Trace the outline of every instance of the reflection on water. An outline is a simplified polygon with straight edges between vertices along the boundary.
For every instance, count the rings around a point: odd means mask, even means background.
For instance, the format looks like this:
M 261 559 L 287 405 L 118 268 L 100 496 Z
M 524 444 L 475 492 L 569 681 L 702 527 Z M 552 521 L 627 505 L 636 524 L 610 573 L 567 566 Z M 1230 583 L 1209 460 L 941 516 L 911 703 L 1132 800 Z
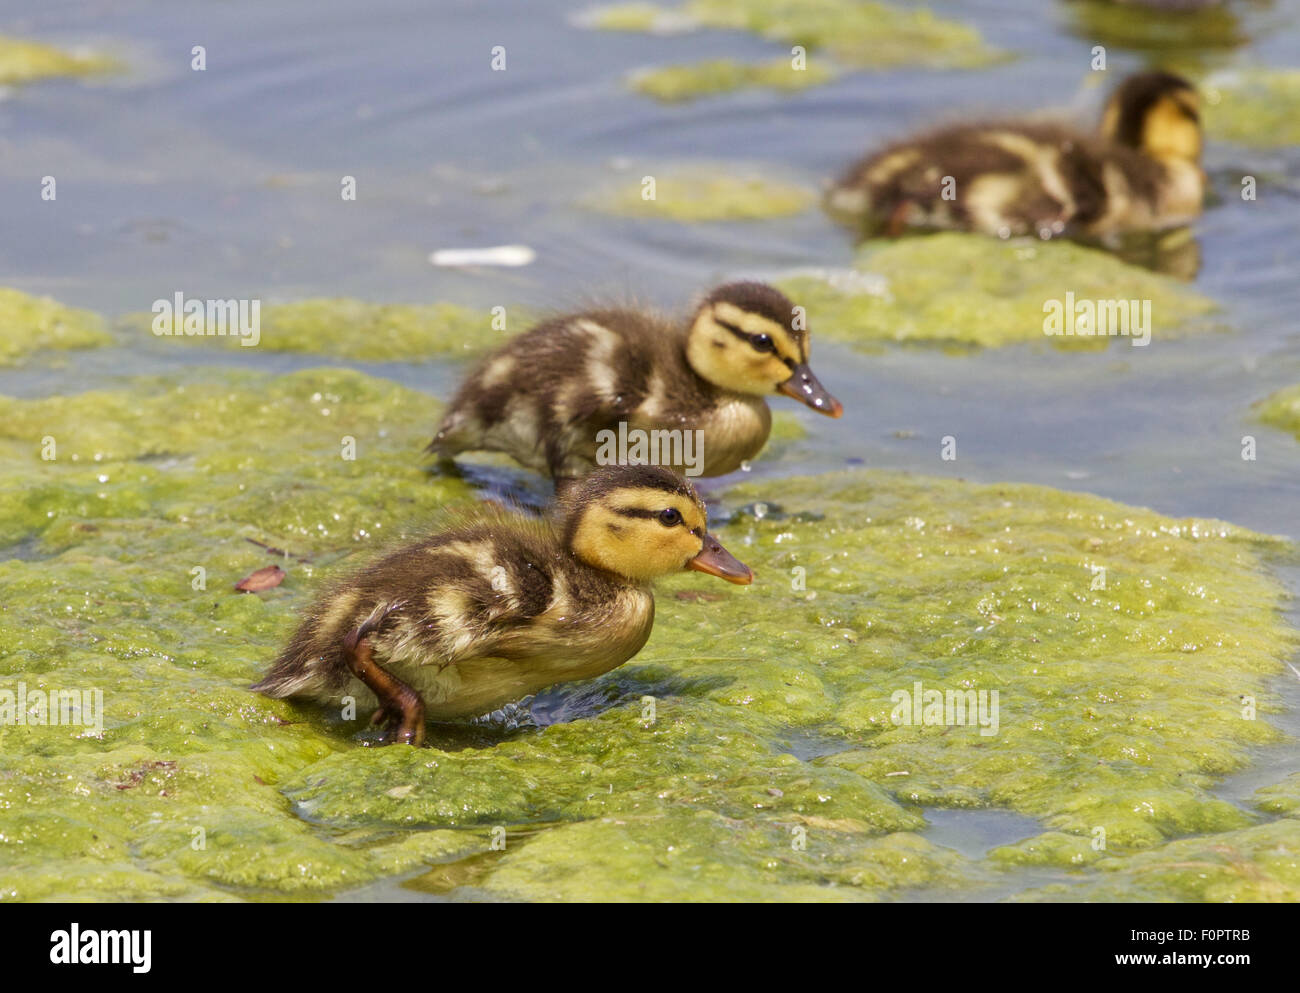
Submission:
M 1201 268 L 1201 246 L 1190 227 L 1179 227 L 1173 229 L 1155 232 L 1136 232 L 1098 242 L 1095 247 L 1111 251 L 1125 261 L 1188 282 L 1194 281 Z

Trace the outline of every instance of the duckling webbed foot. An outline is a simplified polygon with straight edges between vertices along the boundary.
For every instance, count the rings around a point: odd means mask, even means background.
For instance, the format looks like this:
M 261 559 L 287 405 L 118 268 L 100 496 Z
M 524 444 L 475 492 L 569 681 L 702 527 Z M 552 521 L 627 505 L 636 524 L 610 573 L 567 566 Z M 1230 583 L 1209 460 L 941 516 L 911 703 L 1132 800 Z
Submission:
M 421 697 L 412 687 L 385 670 L 375 662 L 369 637 L 381 618 L 369 620 L 349 633 L 343 640 L 343 657 L 350 671 L 378 697 L 380 706 L 371 719 L 371 724 L 389 725 L 384 740 L 388 743 L 396 742 L 409 744 L 417 747 L 423 745 L 425 732 L 425 708 Z

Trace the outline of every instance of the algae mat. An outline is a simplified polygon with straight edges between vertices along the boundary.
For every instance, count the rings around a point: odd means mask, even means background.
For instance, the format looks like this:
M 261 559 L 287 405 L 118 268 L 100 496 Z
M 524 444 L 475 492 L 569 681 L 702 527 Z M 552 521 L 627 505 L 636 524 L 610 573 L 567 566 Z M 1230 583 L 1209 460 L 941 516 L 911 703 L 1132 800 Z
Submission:
M 47 350 L 68 350 L 101 347 L 112 342 L 99 316 L 90 312 L 65 306 L 47 297 L 35 297 L 10 288 L 0 288 L 0 367 L 25 363 L 32 354 Z
M 279 377 L 208 371 L 206 382 L 154 379 L 79 396 L 0 401 L 0 541 L 0 690 L 24 693 L 25 721 L 0 727 L 0 891 L 6 899 L 318 899 L 373 880 L 406 878 L 414 890 L 518 899 L 875 899 L 1012 886 L 1021 865 L 1055 870 L 1065 891 L 1194 899 L 1296 898 L 1300 834 L 1288 782 L 1261 792 L 1257 809 L 1239 809 L 1209 792 L 1216 777 L 1246 764 L 1252 747 L 1275 742 L 1268 683 L 1295 645 L 1268 562 L 1284 544 L 1219 522 L 1183 520 L 1040 487 L 974 485 L 865 471 L 781 482 L 778 495 L 753 484 L 729 492 L 720 535 L 758 570 L 757 585 L 741 590 L 687 576 L 661 585 L 657 629 L 642 656 L 603 679 L 549 695 L 574 719 L 540 729 L 433 730 L 434 748 L 363 748 L 357 722 L 248 692 L 316 586 L 404 531 L 434 525 L 448 505 L 475 498 L 463 482 L 424 473 L 415 459 L 438 412 L 428 397 L 358 373 L 322 368 Z M 1006 808 L 1037 819 L 1041 834 L 981 858 L 965 857 L 924 838 L 926 806 Z M 998 692 L 995 719 L 939 725 L 898 701 L 920 682 L 926 691 Z M 86 719 L 100 693 L 102 726 L 40 724 L 39 693 L 74 693 Z M 236 580 L 273 561 L 288 571 L 284 584 L 259 596 L 234 593 Z M 1190 848 L 1224 867 L 1212 882 L 1175 870 Z M 1060 898 L 1050 887 L 1023 897 Z
M 859 250 L 852 270 L 792 274 L 779 285 L 797 303 L 806 307 L 814 334 L 870 349 L 886 342 L 959 347 L 994 347 L 1042 341 L 1062 349 L 1104 349 L 1121 336 L 1135 346 L 1225 328 L 1216 303 L 1170 277 L 1129 264 L 1103 251 L 1059 239 L 1044 242 L 1029 238 L 996 240 L 977 235 L 948 232 L 887 241 L 868 241 Z M 1072 323 L 1082 305 L 1096 301 L 1131 301 L 1142 306 L 1129 321 L 1107 329 L 1094 317 Z
M 979 68 L 1004 59 L 1006 55 L 987 46 L 974 28 L 939 16 L 924 8 L 903 8 L 887 4 L 857 0 L 691 0 L 680 6 L 668 7 L 647 3 L 616 4 L 595 9 L 584 20 L 602 30 L 670 33 L 698 28 L 748 31 L 766 39 L 826 52 L 846 66 L 880 69 L 912 65 L 938 69 Z
M 489 312 L 443 303 L 427 305 L 381 304 L 347 298 L 315 298 L 268 305 L 263 313 L 259 300 L 251 321 L 239 318 L 237 309 L 230 309 L 230 328 L 257 328 L 256 337 L 246 331 L 226 333 L 220 320 L 228 311 L 211 308 L 186 314 L 184 303 L 147 314 L 128 314 L 117 322 L 125 333 L 138 336 L 147 331 L 158 339 L 212 348 L 256 347 L 266 351 L 300 353 L 368 361 L 421 361 L 436 357 L 451 357 L 485 351 L 501 344 L 508 334 L 525 328 L 537 318 L 524 309 L 502 306 Z
M 68 52 L 42 43 L 0 36 L 0 85 L 24 84 L 59 77 L 79 77 L 108 71 L 117 67 L 113 60 L 101 55 Z
M 1300 143 L 1300 70 L 1260 68 L 1213 74 L 1204 81 L 1206 126 L 1208 134 L 1216 138 L 1254 148 L 1285 148 Z
M 1255 405 L 1259 410 L 1258 417 L 1262 422 L 1290 433 L 1300 441 L 1300 383 L 1277 391 Z

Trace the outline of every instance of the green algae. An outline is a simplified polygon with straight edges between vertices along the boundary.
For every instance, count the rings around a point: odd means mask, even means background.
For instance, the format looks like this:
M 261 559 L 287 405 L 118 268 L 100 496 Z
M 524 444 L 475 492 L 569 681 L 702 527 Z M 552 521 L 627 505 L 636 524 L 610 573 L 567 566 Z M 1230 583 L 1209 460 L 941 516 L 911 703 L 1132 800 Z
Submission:
M 0 724 L 0 863 L 4 864 L 2 895 L 12 898 L 228 899 L 232 892 L 318 893 L 409 870 L 453 851 L 482 848 L 477 839 L 427 833 L 342 843 L 297 818 L 274 784 L 341 744 L 298 719 L 292 706 L 258 698 L 245 689 L 314 588 L 318 569 L 407 526 L 420 529 L 469 493 L 458 481 L 426 478 L 415 457 L 437 413 L 433 401 L 389 383 L 341 370 L 315 370 L 277 378 L 238 372 L 201 385 L 142 380 L 125 389 L 30 401 L 0 400 L 0 510 L 5 542 L 20 542 L 23 555 L 0 559 L 1 689 L 101 691 L 103 726 Z M 261 597 L 236 594 L 233 582 L 270 560 L 282 563 L 290 574 L 283 586 Z M 44 439 L 55 440 L 54 460 L 43 460 Z M 355 442 L 355 460 L 342 456 L 348 438 Z M 56 868 L 46 864 L 55 850 L 63 851 Z
M 0 36 L 0 85 L 22 84 L 50 78 L 84 76 L 111 70 L 116 64 L 104 56 L 68 52 L 45 44 Z
M 1053 831 L 1049 831 L 1014 844 L 995 848 L 988 853 L 989 860 L 1004 868 L 1027 866 L 1074 867 L 1091 864 L 1105 857 L 1104 850 L 1096 846 L 1092 837 Z
M 1268 397 L 1260 404 L 1259 419 L 1265 423 L 1290 433 L 1300 440 L 1300 384 L 1279 390 Z
M 315 370 L 274 379 L 250 374 L 233 374 L 224 382 L 171 384 L 155 379 L 140 379 L 134 388 L 26 401 L 0 398 L 0 460 L 10 472 L 0 491 L 0 541 L 18 541 L 65 519 L 125 518 L 183 522 L 199 519 L 257 528 L 272 542 L 287 542 L 292 550 L 307 555 L 317 540 L 364 540 L 407 518 L 436 510 L 449 495 L 464 497 L 465 491 L 442 479 L 421 486 L 416 457 L 437 416 L 437 402 L 412 391 L 343 370 Z M 400 409 L 407 417 L 400 435 L 387 426 Z
M 1213 75 L 1202 84 L 1205 131 L 1211 138 L 1257 148 L 1280 148 L 1300 144 L 1300 70 L 1258 68 Z
M 593 27 L 603 30 L 622 32 L 652 32 L 660 28 L 668 11 L 656 4 L 639 2 L 632 2 L 601 7 L 591 12 L 588 22 Z
M 543 900 L 686 901 L 748 901 L 833 902 L 879 898 L 900 888 L 925 885 L 958 888 L 964 884 L 962 858 L 909 833 L 873 838 L 813 825 L 805 850 L 793 850 L 791 830 L 760 819 L 732 820 L 702 809 L 647 817 L 604 818 L 568 824 L 546 832 L 505 857 L 483 886 L 488 893 L 511 899 Z M 577 863 L 585 866 L 581 874 L 572 869 Z
M 772 571 L 788 576 L 798 566 L 815 597 L 801 606 L 793 595 L 779 622 L 791 633 L 764 648 L 776 657 L 816 659 L 829 727 L 864 742 L 822 760 L 882 784 L 905 803 L 1007 808 L 1040 819 L 1051 829 L 1089 837 L 1095 827 L 1104 827 L 1111 848 L 1148 846 L 1173 835 L 1244 827 L 1247 815 L 1207 793 L 1212 778 L 1244 765 L 1248 746 L 1278 739 L 1266 721 L 1245 718 L 1242 697 L 1271 701 L 1264 675 L 1277 671 L 1293 640 L 1278 616 L 1282 588 L 1258 570 L 1272 543 L 1216 521 L 1178 521 L 1104 501 L 1025 486 L 978 487 L 861 473 L 818 478 L 816 499 L 797 488 L 799 513 L 814 517 L 825 540 L 772 513 L 753 523 L 755 546 L 739 545 L 762 577 L 765 560 L 754 548 L 781 545 Z M 999 690 L 1004 714 L 997 735 L 891 722 L 891 694 L 918 681 L 933 687 Z M 1246 631 L 1230 619 L 1265 607 L 1273 616 L 1266 631 Z M 772 695 L 753 685 L 747 691 L 758 708 Z M 1105 589 L 1096 590 L 1094 565 L 1106 568 Z M 738 683 L 758 668 L 749 660 Z M 758 496 L 747 486 L 730 497 Z
M 818 62 L 799 70 L 793 69 L 789 60 L 781 59 L 759 63 L 745 63 L 730 59 L 715 59 L 695 63 L 667 66 L 635 74 L 629 82 L 633 90 L 666 103 L 683 102 L 744 89 L 770 89 L 782 92 L 793 92 L 824 84 L 834 77 L 834 71 Z
M 1255 804 L 1262 812 L 1293 818 L 1300 818 L 1300 773 L 1293 773 L 1280 783 L 1261 788 L 1255 794 L 1256 800 Z
M 271 351 L 313 354 L 365 361 L 407 361 L 475 353 L 499 346 L 510 335 L 527 327 L 532 317 L 521 308 L 504 307 L 496 313 L 445 303 L 426 305 L 382 304 L 347 298 L 315 298 L 260 307 L 259 333 L 255 340 L 233 334 L 204 333 L 207 328 L 196 325 L 192 333 L 185 333 L 183 314 L 169 320 L 152 314 L 127 315 L 120 323 L 137 334 L 154 333 L 163 344 L 178 342 L 239 349 L 253 347 Z
M 807 310 L 815 335 L 869 347 L 885 341 L 993 347 L 1040 340 L 1061 348 L 1104 349 L 1116 336 L 1049 335 L 1044 332 L 1047 301 L 1068 301 L 1127 300 L 1150 301 L 1151 340 L 1183 336 L 1213 326 L 1206 318 L 1217 310 L 1215 303 L 1172 279 L 1123 262 L 1106 253 L 1063 240 L 1020 239 L 1001 241 L 970 234 L 945 233 L 866 244 L 859 253 L 856 269 L 835 275 L 795 275 L 780 282 L 780 287 Z
M 35 297 L 11 288 L 0 288 L 0 366 L 19 364 L 32 354 L 44 350 L 67 350 L 99 347 L 110 343 L 111 339 L 98 316 L 90 312 L 65 306 L 47 297 Z
M 975 28 L 938 16 L 923 8 L 902 8 L 881 3 L 852 0 L 688 0 L 680 7 L 666 8 L 640 2 L 599 8 L 590 20 L 594 27 L 607 30 L 636 31 L 672 30 L 690 26 L 751 32 L 764 38 L 828 53 L 845 66 L 856 68 L 886 69 L 910 66 L 944 69 L 983 67 L 1005 59 L 1006 55 L 986 45 Z
M 1107 828 L 1111 861 L 1183 833 L 1246 830 L 1249 816 L 1208 793 L 1214 778 L 1243 765 L 1249 746 L 1275 741 L 1267 683 L 1293 645 L 1266 562 L 1280 543 L 1218 522 L 1179 521 L 1085 496 L 1026 486 L 978 486 L 865 471 L 782 481 L 778 504 L 769 486 L 745 485 L 728 494 L 733 515 L 716 529 L 759 572 L 756 586 L 739 590 L 689 574 L 662 584 L 656 630 L 640 657 L 598 681 L 568 689 L 584 716 L 543 730 L 491 731 L 469 743 L 435 726 L 430 749 L 359 747 L 360 721 L 247 693 L 317 588 L 384 541 L 434 522 L 470 493 L 460 481 L 421 473 L 416 458 L 437 412 L 430 398 L 359 373 L 317 368 L 280 377 L 207 370 L 202 384 L 158 378 L 76 396 L 0 401 L 0 515 L 11 557 L 0 557 L 0 688 L 102 690 L 103 727 L 0 725 L 0 897 L 12 899 L 313 899 L 434 866 L 414 887 L 515 899 L 685 899 L 878 900 L 908 892 L 984 886 L 1015 858 L 967 859 L 923 839 L 925 805 L 1009 808 L 1039 818 L 1048 833 L 1026 845 L 1038 863 L 1071 865 L 1095 825 Z M 890 695 L 919 679 L 935 687 L 999 688 L 1003 710 L 997 736 L 968 727 L 893 726 Z M 235 594 L 232 583 L 268 561 L 287 568 L 286 582 L 262 595 Z M 814 759 L 799 759 L 791 738 L 821 743 Z M 1108 567 L 1106 590 L 1091 590 L 1093 564 Z M 1259 720 L 1242 718 L 1241 696 L 1258 699 Z M 339 456 L 343 437 L 357 441 L 355 462 Z M 57 440 L 57 458 L 41 459 L 45 437 Z
M 735 171 L 734 167 L 714 169 L 699 167 L 645 177 L 630 177 L 583 202 L 591 209 L 620 216 L 663 218 L 681 222 L 748 221 L 788 217 L 805 211 L 815 203 L 815 195 L 807 188 Z M 653 178 L 653 188 L 644 180 Z M 653 197 L 645 195 L 652 189 Z
M 1204 52 L 1239 47 L 1250 40 L 1236 9 L 1226 4 L 1209 5 L 1196 9 L 1160 9 L 1154 4 L 1143 4 L 1140 13 L 1136 13 L 1131 5 L 1110 0 L 1073 0 L 1061 9 L 1068 15 L 1073 33 L 1091 45 L 1133 49 L 1157 55 L 1163 65 L 1171 61 L 1204 60 Z
M 1096 875 L 1075 885 L 1059 884 L 1032 890 L 1019 897 L 1026 901 L 1165 902 L 1175 901 L 1228 903 L 1253 902 L 1295 903 L 1300 897 L 1300 825 L 1290 819 L 1212 835 L 1174 841 L 1157 849 L 1121 859 L 1111 858 L 1096 862 Z

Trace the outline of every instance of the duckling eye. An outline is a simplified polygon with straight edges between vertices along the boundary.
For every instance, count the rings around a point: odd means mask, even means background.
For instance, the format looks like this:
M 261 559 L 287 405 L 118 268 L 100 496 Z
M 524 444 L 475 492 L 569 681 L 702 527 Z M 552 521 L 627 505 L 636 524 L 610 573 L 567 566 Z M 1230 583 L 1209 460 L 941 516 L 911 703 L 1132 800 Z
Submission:
M 658 516 L 660 523 L 667 527 L 673 527 L 682 523 L 682 518 L 680 512 L 674 508 L 667 508 L 660 512 Z
M 774 352 L 775 348 L 773 340 L 768 334 L 762 333 L 751 336 L 750 340 L 752 347 L 759 352 Z

